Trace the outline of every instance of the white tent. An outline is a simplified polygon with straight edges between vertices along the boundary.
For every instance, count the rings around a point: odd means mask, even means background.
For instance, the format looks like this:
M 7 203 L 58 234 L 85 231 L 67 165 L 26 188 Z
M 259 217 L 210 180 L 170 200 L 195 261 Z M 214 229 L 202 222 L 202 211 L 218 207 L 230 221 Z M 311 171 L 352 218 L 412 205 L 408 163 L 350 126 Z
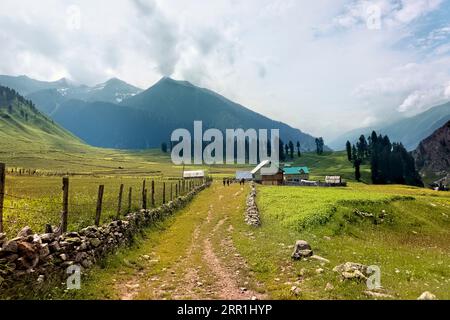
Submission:
M 188 179 L 195 179 L 204 178 L 205 176 L 205 171 L 203 170 L 199 170 L 195 171 L 184 171 L 183 176 L 183 178 Z

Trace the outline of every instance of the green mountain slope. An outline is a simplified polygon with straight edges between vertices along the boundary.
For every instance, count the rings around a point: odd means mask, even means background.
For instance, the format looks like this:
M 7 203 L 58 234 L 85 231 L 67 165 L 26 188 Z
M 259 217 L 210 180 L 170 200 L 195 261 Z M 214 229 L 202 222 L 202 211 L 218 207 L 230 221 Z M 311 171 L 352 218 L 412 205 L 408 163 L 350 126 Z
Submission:
M 450 102 L 448 103 L 434 107 L 424 112 L 413 117 L 402 119 L 392 124 L 380 127 L 368 128 L 363 128 L 350 131 L 331 142 L 330 147 L 336 150 L 344 150 L 346 141 L 356 142 L 361 134 L 369 135 L 374 129 L 379 133 L 388 135 L 390 137 L 391 141 L 402 142 L 409 151 L 416 149 L 419 143 L 441 127 L 448 121 L 450 120 Z
M 90 103 L 78 100 L 70 100 L 61 105 L 52 115 L 53 119 L 67 129 L 91 145 L 99 147 L 115 148 L 120 149 L 143 149 L 153 147 L 159 147 L 163 140 L 163 136 L 164 125 L 152 120 L 149 115 L 141 110 L 134 109 L 104 102 L 98 102 Z
M 261 129 L 279 129 L 281 137 L 285 142 L 292 140 L 293 142 L 300 141 L 304 150 L 315 150 L 315 138 L 283 123 L 272 120 L 262 115 L 252 111 L 239 104 L 235 103 L 216 93 L 210 90 L 197 87 L 188 82 L 182 81 L 178 81 L 168 78 L 164 78 L 146 91 L 123 102 L 121 105 L 125 106 L 129 106 L 146 112 L 154 122 L 163 122 L 169 130 L 166 134 L 177 128 L 192 128 L 194 120 L 202 120 L 204 128 L 216 128 L 221 130 L 237 128 L 250 129 L 248 128 Z
M 285 124 L 271 120 L 206 89 L 199 88 L 187 82 L 176 81 L 168 78 L 164 78 L 151 88 L 124 101 L 120 105 L 103 102 L 97 102 L 91 103 L 79 100 L 71 100 L 63 102 L 55 108 L 51 114 L 53 119 L 61 125 L 91 145 L 99 147 L 130 149 L 159 148 L 162 142 L 168 142 L 173 131 L 179 128 L 186 128 L 192 132 L 194 120 L 202 120 L 204 129 L 217 128 L 221 130 L 238 128 L 249 129 L 280 129 L 281 138 L 285 141 L 300 141 L 304 150 L 315 150 L 315 138 Z
M 55 123 L 40 112 L 36 108 L 32 103 L 9 88 L 0 86 L 0 154 L 17 154 L 17 156 L 23 153 L 31 154 L 34 151 L 43 153 L 55 149 L 69 151 L 73 151 L 86 150 L 87 146 L 79 139 Z

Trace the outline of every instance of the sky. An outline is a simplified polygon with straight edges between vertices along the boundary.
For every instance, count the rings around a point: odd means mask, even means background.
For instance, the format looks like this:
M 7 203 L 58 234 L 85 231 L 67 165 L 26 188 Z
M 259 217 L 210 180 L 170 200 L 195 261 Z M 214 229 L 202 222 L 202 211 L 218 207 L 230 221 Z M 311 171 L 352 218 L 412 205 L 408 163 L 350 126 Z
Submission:
M 330 139 L 352 129 L 383 124 L 420 113 L 436 105 L 450 100 L 450 0 L 322 0 L 312 1 L 290 0 L 114 0 L 39 0 L 0 0 L 0 74 L 24 75 L 41 80 L 53 81 L 65 77 L 77 83 L 92 85 L 116 77 L 146 90 L 164 76 L 189 81 L 196 85 L 211 89 L 253 110 L 312 134 Z

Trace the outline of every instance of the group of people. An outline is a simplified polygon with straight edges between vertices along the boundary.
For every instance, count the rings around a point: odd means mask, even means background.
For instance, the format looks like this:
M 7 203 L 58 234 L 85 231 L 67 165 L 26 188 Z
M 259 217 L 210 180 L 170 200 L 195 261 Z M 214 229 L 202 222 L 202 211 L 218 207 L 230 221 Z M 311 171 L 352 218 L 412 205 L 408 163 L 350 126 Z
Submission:
M 224 178 L 223 181 L 223 186 L 226 187 L 224 186 L 229 186 L 233 183 L 236 183 L 236 180 L 235 180 Z M 239 184 L 241 185 L 245 185 L 245 179 L 241 179 L 240 181 L 239 179 Z

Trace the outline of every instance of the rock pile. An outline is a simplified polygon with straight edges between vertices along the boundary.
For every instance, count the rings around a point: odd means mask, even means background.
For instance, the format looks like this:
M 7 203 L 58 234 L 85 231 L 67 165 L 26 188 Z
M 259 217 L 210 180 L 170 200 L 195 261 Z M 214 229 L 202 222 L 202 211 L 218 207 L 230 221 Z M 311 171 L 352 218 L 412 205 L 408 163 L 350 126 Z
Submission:
M 261 222 L 260 217 L 259 210 L 256 203 L 256 197 L 257 193 L 256 188 L 254 183 L 252 183 L 251 187 L 251 191 L 247 199 L 247 206 L 245 214 L 245 222 L 249 225 L 257 227 L 261 226 Z
M 114 221 L 99 227 L 90 226 L 78 232 L 70 232 L 60 235 L 58 233 L 34 234 L 30 228 L 26 227 L 19 232 L 16 238 L 8 240 L 5 234 L 0 234 L 0 285 L 6 285 L 13 284 L 27 275 L 37 279 L 44 279 L 50 275 L 54 276 L 59 273 L 61 275 L 65 273 L 67 266 L 76 265 L 86 269 L 90 267 L 107 254 L 115 251 L 118 247 L 131 242 L 134 236 L 142 229 L 170 215 L 187 204 L 200 191 L 206 188 L 210 184 L 206 184 L 196 188 L 188 194 L 155 209 L 149 210 L 142 210 L 138 212 L 128 214 L 123 220 Z
M 312 257 L 313 256 L 313 252 L 311 247 L 308 242 L 307 242 L 303 240 L 298 240 L 294 246 L 294 250 L 291 257 L 295 260 L 300 260 L 306 258 Z
M 366 280 L 369 275 L 367 266 L 357 263 L 349 262 L 344 263 L 336 267 L 332 270 L 341 274 L 343 280 L 357 280 L 362 281 Z

